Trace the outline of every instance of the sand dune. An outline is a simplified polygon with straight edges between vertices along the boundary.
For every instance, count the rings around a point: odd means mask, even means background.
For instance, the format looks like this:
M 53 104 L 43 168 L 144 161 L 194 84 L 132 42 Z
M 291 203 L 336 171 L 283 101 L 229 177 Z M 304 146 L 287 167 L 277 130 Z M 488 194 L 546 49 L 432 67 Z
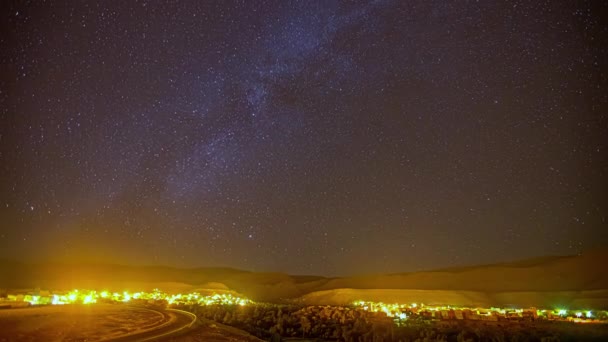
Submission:
M 341 278 L 332 279 L 318 290 L 341 288 L 393 288 L 397 289 L 462 290 L 490 292 L 521 291 L 572 291 L 604 289 L 608 288 L 608 273 L 602 271 L 602 265 L 608 264 L 608 252 L 596 252 L 578 256 L 545 258 L 506 264 L 501 264 L 423 272 Z
M 298 302 L 310 305 L 323 305 L 327 304 L 336 305 L 347 305 L 359 300 L 370 301 L 379 301 L 387 303 L 424 303 L 428 305 L 480 306 L 485 306 L 492 301 L 487 295 L 481 292 L 465 291 L 425 290 L 399 289 L 336 289 L 332 290 L 317 291 L 307 294 L 297 299 Z
M 387 303 L 423 303 L 427 305 L 446 305 L 468 307 L 508 307 L 525 308 L 529 307 L 548 308 L 595 309 L 608 309 L 608 290 L 588 291 L 583 291 L 507 292 L 489 293 L 478 291 L 444 290 L 379 289 L 335 289 L 312 292 L 295 300 L 296 302 L 311 305 L 345 305 L 359 300 L 370 301 L 379 301 Z

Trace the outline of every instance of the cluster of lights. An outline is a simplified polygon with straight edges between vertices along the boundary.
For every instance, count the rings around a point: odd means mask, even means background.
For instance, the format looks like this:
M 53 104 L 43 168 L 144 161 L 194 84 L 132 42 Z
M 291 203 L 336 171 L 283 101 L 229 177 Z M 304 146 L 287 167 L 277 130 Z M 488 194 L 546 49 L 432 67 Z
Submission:
M 236 297 L 229 294 L 214 294 L 210 296 L 202 296 L 197 293 L 192 293 L 186 295 L 178 294 L 166 297 L 165 299 L 167 300 L 169 304 L 188 304 L 211 305 L 237 305 L 244 306 L 251 303 L 251 301 L 245 298 Z
M 393 317 L 402 320 L 408 319 L 405 311 L 418 308 L 418 303 L 406 304 L 388 304 L 381 302 L 362 301 L 358 301 L 354 303 L 355 306 L 360 307 L 367 311 L 374 312 L 383 312 L 389 317 Z M 421 304 L 422 308 L 425 304 Z
M 151 292 L 129 292 L 127 291 L 119 292 L 79 290 L 77 289 L 66 293 L 45 296 L 39 295 L 25 295 L 22 301 L 35 305 L 41 305 L 88 304 L 98 303 L 99 301 L 108 302 L 129 302 L 133 300 L 156 301 L 165 301 L 169 304 L 179 304 L 220 305 L 238 305 L 243 306 L 252 303 L 249 299 L 226 294 L 202 295 L 198 293 L 180 294 L 168 294 L 156 289 Z M 10 296 L 16 301 L 18 296 Z
M 64 295 L 53 294 L 52 297 L 51 304 L 55 305 L 59 305 L 75 303 L 90 304 L 96 303 L 99 296 L 96 291 L 84 291 L 74 290 Z M 30 301 L 30 304 L 34 305 L 43 303 L 39 303 L 41 297 L 33 296 L 33 298 L 37 298 L 39 302 Z
M 593 312 L 591 311 L 577 311 L 573 314 L 578 318 L 593 318 Z M 553 312 L 560 316 L 564 317 L 572 315 L 567 311 L 569 310 L 562 309 L 558 309 Z
M 168 294 L 156 289 L 151 292 L 118 292 L 79 290 L 77 289 L 66 293 L 46 295 L 25 295 L 21 301 L 34 305 L 94 304 L 100 302 L 129 302 L 133 300 L 154 301 L 165 301 L 169 304 L 181 305 L 235 305 L 244 306 L 252 303 L 249 299 L 227 294 L 202 295 L 196 292 L 187 294 Z M 362 301 L 352 303 L 357 307 L 370 312 L 382 312 L 398 321 L 402 321 L 408 319 L 408 314 L 426 311 L 461 310 L 469 310 L 484 315 L 496 314 L 502 316 L 513 314 L 520 316 L 524 314 L 524 309 L 506 309 L 493 307 L 489 309 L 469 308 L 459 308 L 448 306 L 427 306 L 415 303 L 407 304 L 389 304 L 381 302 Z M 549 318 L 554 317 L 573 319 L 577 321 L 584 321 L 584 319 L 593 319 L 595 314 L 591 311 L 571 311 L 564 309 L 554 310 L 536 310 L 536 315 Z M 18 301 L 17 296 L 9 296 L 9 300 Z
M 399 304 L 397 303 L 389 304 L 381 302 L 361 301 L 355 301 L 353 305 L 369 312 L 384 312 L 388 317 L 392 317 L 399 320 L 406 320 L 409 313 L 415 313 L 427 311 L 462 310 L 467 310 L 480 315 L 488 316 L 494 314 L 501 316 L 506 316 L 512 314 L 520 317 L 524 315 L 524 309 L 513 309 L 497 308 L 493 307 L 488 309 L 459 307 L 447 306 L 426 306 L 423 304 L 411 303 L 413 304 Z M 592 311 L 571 311 L 563 309 L 549 310 L 537 310 L 532 308 L 528 310 L 534 312 L 537 316 L 549 318 L 551 317 L 572 318 L 576 317 L 575 322 L 581 322 L 585 319 L 593 319 L 594 315 Z

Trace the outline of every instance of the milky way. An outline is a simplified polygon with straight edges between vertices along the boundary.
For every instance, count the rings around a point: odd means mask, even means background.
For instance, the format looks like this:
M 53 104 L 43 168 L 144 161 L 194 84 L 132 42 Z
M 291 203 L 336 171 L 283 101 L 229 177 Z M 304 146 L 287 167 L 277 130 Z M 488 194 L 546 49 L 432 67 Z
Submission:
M 251 270 L 330 275 L 406 271 L 502 261 L 552 254 L 575 254 L 607 245 L 607 194 L 607 27 L 599 21 L 607 6 L 598 2 L 543 1 L 489 2 L 401 1 L 350 2 L 310 1 L 66 2 L 3 4 L 0 58 L 1 159 L 0 258 L 34 261 L 100 261 L 127 264 L 160 264 L 184 267 L 229 266 Z

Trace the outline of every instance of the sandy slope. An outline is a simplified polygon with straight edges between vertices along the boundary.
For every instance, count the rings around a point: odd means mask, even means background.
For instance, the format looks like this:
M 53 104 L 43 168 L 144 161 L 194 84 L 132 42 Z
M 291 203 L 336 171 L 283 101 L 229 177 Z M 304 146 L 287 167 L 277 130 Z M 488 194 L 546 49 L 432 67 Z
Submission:
M 492 292 L 523 291 L 572 291 L 608 289 L 608 272 L 603 272 L 603 265 L 608 264 L 608 252 L 597 252 L 579 256 L 547 258 L 540 262 L 531 262 L 525 261 L 517 263 L 492 265 L 413 273 L 354 277 L 331 279 L 318 290 L 342 288 L 372 288 L 460 290 Z
M 379 301 L 387 303 L 423 303 L 427 305 L 445 305 L 469 307 L 522 307 L 588 309 L 608 309 L 608 290 L 590 291 L 513 292 L 486 293 L 479 291 L 435 290 L 387 289 L 336 289 L 313 292 L 296 299 L 297 302 L 309 305 L 346 305 L 360 300 L 371 301 Z
M 483 306 L 492 301 L 486 294 L 480 292 L 462 291 L 428 290 L 396 289 L 357 289 L 343 288 L 341 289 L 318 291 L 307 294 L 299 298 L 298 301 L 310 305 L 323 305 L 327 304 L 338 305 L 350 304 L 357 300 L 372 301 L 381 301 L 387 303 L 424 303 L 428 305 L 480 306 Z
M 405 303 L 412 302 L 421 302 L 429 304 L 445 304 L 467 306 L 515 306 L 526 307 L 530 306 L 554 308 L 558 307 L 608 309 L 608 273 L 603 271 L 604 265 L 608 264 L 608 252 L 596 252 L 578 256 L 541 258 L 512 263 L 459 268 L 417 273 L 367 276 L 331 279 L 314 292 L 310 292 L 299 299 L 303 302 L 313 304 L 343 304 L 358 300 L 368 300 Z

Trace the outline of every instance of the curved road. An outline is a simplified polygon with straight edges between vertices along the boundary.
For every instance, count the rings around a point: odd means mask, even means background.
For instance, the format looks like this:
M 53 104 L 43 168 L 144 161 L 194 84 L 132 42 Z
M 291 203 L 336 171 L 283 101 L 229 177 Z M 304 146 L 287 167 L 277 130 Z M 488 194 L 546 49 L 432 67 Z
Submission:
M 168 337 L 183 331 L 192 327 L 197 321 L 196 315 L 186 311 L 174 309 L 167 309 L 164 311 L 160 311 L 149 309 L 149 310 L 157 312 L 166 317 L 166 323 L 160 325 L 156 328 L 136 334 L 121 337 L 110 340 L 114 342 L 131 341 L 138 341 L 140 342 L 158 340 Z

